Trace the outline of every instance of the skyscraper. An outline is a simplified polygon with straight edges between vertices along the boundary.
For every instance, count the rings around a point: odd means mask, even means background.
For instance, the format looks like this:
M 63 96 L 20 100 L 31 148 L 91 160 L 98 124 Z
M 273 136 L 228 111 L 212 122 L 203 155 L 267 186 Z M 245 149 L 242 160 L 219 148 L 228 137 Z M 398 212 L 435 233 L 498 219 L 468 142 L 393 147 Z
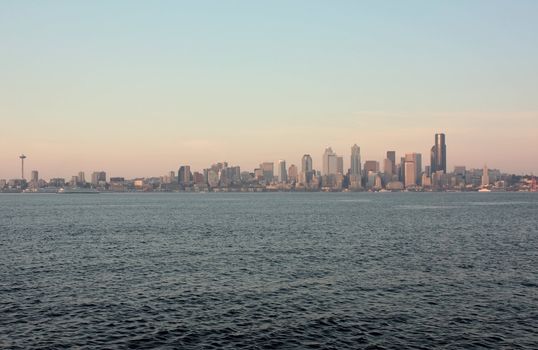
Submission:
M 343 156 L 337 156 L 336 159 L 336 174 L 344 174 Z
M 482 174 L 481 183 L 483 187 L 484 187 L 488 186 L 490 182 L 489 177 L 489 171 L 487 165 L 484 165 L 483 171 Z
M 415 171 L 415 180 L 417 181 L 417 185 L 421 179 L 422 169 L 422 155 L 419 153 L 410 153 L 405 155 L 405 162 L 412 162 L 414 163 Z
M 283 183 L 287 183 L 288 182 L 288 178 L 286 166 L 286 161 L 284 160 L 279 160 L 278 163 L 278 173 L 279 181 Z
M 39 178 L 38 172 L 37 170 L 33 170 L 31 173 L 31 182 L 33 182 L 37 183 Z
M 442 170 L 445 174 L 447 170 L 446 161 L 446 152 L 445 133 L 439 133 L 435 135 L 435 143 L 431 150 L 431 165 L 430 170 L 432 174 Z
M 379 172 L 379 162 L 371 160 L 367 160 L 364 164 L 364 172 L 365 176 L 367 176 L 369 172 Z
M 302 173 L 306 173 L 313 170 L 312 159 L 312 157 L 308 154 L 306 154 L 302 156 L 301 171 Z
M 187 166 L 180 166 L 179 170 L 178 171 L 178 183 L 182 186 L 187 186 L 190 184 L 191 180 L 191 175 L 190 166 L 186 165 Z
M 289 166 L 288 173 L 288 178 L 289 182 L 297 182 L 298 178 L 298 173 L 297 166 L 296 166 L 293 164 Z
M 361 164 L 360 147 L 354 144 L 351 149 L 350 167 L 349 188 L 353 190 L 359 190 L 362 186 L 362 177 Z
M 218 172 L 212 169 L 208 169 L 207 176 L 208 185 L 212 188 L 218 187 L 219 185 L 219 177 Z
M 312 157 L 308 154 L 304 154 L 301 161 L 301 170 L 300 177 L 299 181 L 305 185 L 310 183 L 312 179 L 313 173 L 313 168 Z
M 350 170 L 350 174 L 353 175 L 361 176 L 361 164 L 360 147 L 355 144 L 356 145 L 353 145 L 351 149 Z
M 384 168 L 383 166 L 384 172 L 384 179 L 385 183 L 387 183 L 391 182 L 394 174 L 393 171 L 393 163 L 391 159 L 387 158 L 385 159 L 384 160 Z
M 387 151 L 386 154 L 386 159 L 390 160 L 392 163 L 392 174 L 396 174 L 396 152 L 394 151 Z M 385 171 L 386 173 L 386 168 Z
M 259 165 L 262 171 L 264 180 L 267 182 L 269 182 L 273 181 L 274 175 L 274 163 L 272 162 L 265 162 Z
M 406 160 L 405 163 L 405 169 L 404 167 L 405 175 L 405 188 L 415 186 L 417 182 L 416 175 L 417 174 L 416 170 L 416 166 L 414 162 Z
M 325 149 L 325 151 L 322 158 L 322 174 L 323 176 L 334 175 L 337 173 L 337 156 L 335 152 L 329 147 L 330 148 Z
M 405 157 L 401 157 L 400 159 L 399 170 L 398 177 L 399 175 L 399 180 L 403 183 L 405 183 Z
M 85 177 L 85 173 L 82 171 L 81 170 L 78 174 L 78 180 L 81 184 L 85 184 L 86 182 Z

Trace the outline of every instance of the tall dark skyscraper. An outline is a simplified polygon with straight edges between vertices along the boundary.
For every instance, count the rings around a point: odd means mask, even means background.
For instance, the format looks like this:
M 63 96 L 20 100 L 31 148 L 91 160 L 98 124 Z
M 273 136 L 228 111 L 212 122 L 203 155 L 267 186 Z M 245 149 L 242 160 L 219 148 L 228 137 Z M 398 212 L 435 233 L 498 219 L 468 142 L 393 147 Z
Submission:
M 432 174 L 438 171 L 443 171 L 445 174 L 447 170 L 446 161 L 446 151 L 445 134 L 441 133 L 439 134 L 435 134 L 435 143 L 431 150 L 431 172 Z

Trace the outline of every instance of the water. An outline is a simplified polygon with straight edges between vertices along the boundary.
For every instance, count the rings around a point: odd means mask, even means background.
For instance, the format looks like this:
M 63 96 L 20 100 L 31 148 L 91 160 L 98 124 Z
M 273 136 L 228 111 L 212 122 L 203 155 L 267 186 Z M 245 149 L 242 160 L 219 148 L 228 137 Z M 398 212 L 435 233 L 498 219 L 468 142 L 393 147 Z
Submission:
M 0 195 L 0 348 L 14 349 L 103 348 L 257 349 L 268 348 L 388 349 L 477 348 L 537 349 L 538 341 L 538 195 L 527 193 L 332 193 L 285 193 L 235 194 L 207 194 Z

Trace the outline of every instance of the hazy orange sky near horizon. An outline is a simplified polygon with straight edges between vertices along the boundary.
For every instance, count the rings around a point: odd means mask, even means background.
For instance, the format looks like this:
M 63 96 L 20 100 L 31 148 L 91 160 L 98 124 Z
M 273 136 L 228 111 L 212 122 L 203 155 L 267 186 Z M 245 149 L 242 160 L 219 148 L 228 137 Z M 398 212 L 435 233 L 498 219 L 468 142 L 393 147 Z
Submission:
M 422 153 L 423 165 L 429 165 L 429 153 L 436 132 L 446 133 L 448 166 L 462 165 L 480 169 L 484 164 L 508 173 L 538 173 L 538 163 L 534 150 L 538 149 L 538 42 L 537 1 L 512 2 L 494 1 L 427 3 L 419 1 L 368 4 L 354 1 L 316 2 L 311 1 L 256 3 L 241 1 L 231 3 L 209 2 L 202 4 L 158 2 L 136 3 L 119 1 L 114 3 L 54 2 L 29 3 L 13 2 L 0 5 L 0 178 L 20 178 L 20 153 L 26 154 L 26 178 L 33 169 L 46 179 L 104 170 L 111 176 L 139 177 L 159 176 L 186 164 L 198 171 L 222 160 L 251 171 L 262 162 L 283 160 L 299 166 L 302 154 L 312 154 L 315 169 L 321 169 L 321 155 L 327 146 L 343 157 L 348 168 L 351 145 L 360 145 L 362 160 L 384 160 L 386 150 L 396 150 L 398 158 L 412 152 Z
M 321 169 L 321 156 L 326 146 L 344 156 L 345 168 L 349 166 L 350 147 L 356 142 L 361 148 L 362 160 L 378 160 L 381 164 L 387 150 L 396 150 L 398 159 L 406 153 L 418 152 L 423 154 L 423 165 L 429 165 L 429 150 L 433 144 L 434 132 L 445 132 L 447 136 L 448 162 L 450 168 L 456 165 L 480 168 L 486 163 L 491 168 L 499 168 L 507 172 L 524 173 L 538 172 L 532 159 L 532 149 L 536 149 L 535 129 L 519 125 L 510 126 L 510 118 L 503 114 L 491 119 L 491 124 L 497 124 L 489 129 L 498 131 L 487 135 L 480 135 L 483 130 L 480 120 L 489 115 L 475 116 L 476 123 L 469 123 L 464 127 L 454 127 L 443 129 L 414 126 L 401 126 L 390 129 L 370 125 L 365 132 L 359 124 L 374 124 L 382 118 L 374 113 L 369 113 L 369 118 L 357 116 L 348 126 L 316 127 L 303 128 L 296 125 L 278 126 L 234 132 L 219 128 L 220 132 L 206 132 L 206 138 L 191 137 L 188 132 L 182 133 L 180 128 L 170 128 L 164 131 L 127 128 L 119 131 L 115 128 L 99 133 L 98 141 L 93 139 L 98 130 L 81 137 L 77 135 L 61 137 L 68 129 L 61 128 L 52 133 L 41 134 L 36 131 L 32 136 L 34 144 L 29 145 L 10 137 L 2 139 L 1 149 L 11 149 L 11 153 L 2 152 L 1 164 L 10 164 L 10 169 L 2 168 L 1 174 L 7 178 L 16 178 L 20 172 L 19 148 L 29 157 L 25 160 L 27 177 L 30 170 L 39 169 L 41 177 L 68 177 L 84 170 L 89 175 L 92 171 L 105 170 L 111 176 L 135 177 L 140 176 L 160 176 L 171 170 L 177 171 L 179 165 L 190 165 L 195 170 L 200 170 L 220 161 L 227 161 L 232 165 L 241 165 L 242 169 L 251 171 L 262 162 L 285 159 L 289 165 L 294 164 L 299 165 L 301 156 L 306 153 L 313 155 L 315 169 Z M 465 114 L 451 116 L 444 114 L 457 124 L 462 123 L 468 118 Z M 530 125 L 536 117 L 533 112 L 517 116 L 519 120 L 527 120 Z M 512 151 L 521 148 L 521 153 Z

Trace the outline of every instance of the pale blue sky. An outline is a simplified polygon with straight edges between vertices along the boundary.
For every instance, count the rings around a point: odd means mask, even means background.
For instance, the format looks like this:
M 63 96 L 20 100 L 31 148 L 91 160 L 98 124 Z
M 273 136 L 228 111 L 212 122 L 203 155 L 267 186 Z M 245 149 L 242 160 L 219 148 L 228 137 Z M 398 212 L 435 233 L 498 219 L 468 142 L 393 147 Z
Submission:
M 449 148 L 448 166 L 463 164 L 473 167 L 488 165 L 512 172 L 538 172 L 538 163 L 529 150 L 538 148 L 536 122 L 538 118 L 538 1 L 529 1 L 199 1 L 0 1 L 0 179 L 18 175 L 18 153 L 27 152 L 29 168 L 38 168 L 44 177 L 69 175 L 103 168 L 116 175 L 135 176 L 159 175 L 186 162 L 198 169 L 224 159 L 250 170 L 262 161 L 287 160 L 297 164 L 302 153 L 311 153 L 318 164 L 324 148 L 328 145 L 347 158 L 352 144 L 360 144 L 364 159 L 382 160 L 385 150 L 423 153 L 426 160 L 435 132 L 446 131 Z

